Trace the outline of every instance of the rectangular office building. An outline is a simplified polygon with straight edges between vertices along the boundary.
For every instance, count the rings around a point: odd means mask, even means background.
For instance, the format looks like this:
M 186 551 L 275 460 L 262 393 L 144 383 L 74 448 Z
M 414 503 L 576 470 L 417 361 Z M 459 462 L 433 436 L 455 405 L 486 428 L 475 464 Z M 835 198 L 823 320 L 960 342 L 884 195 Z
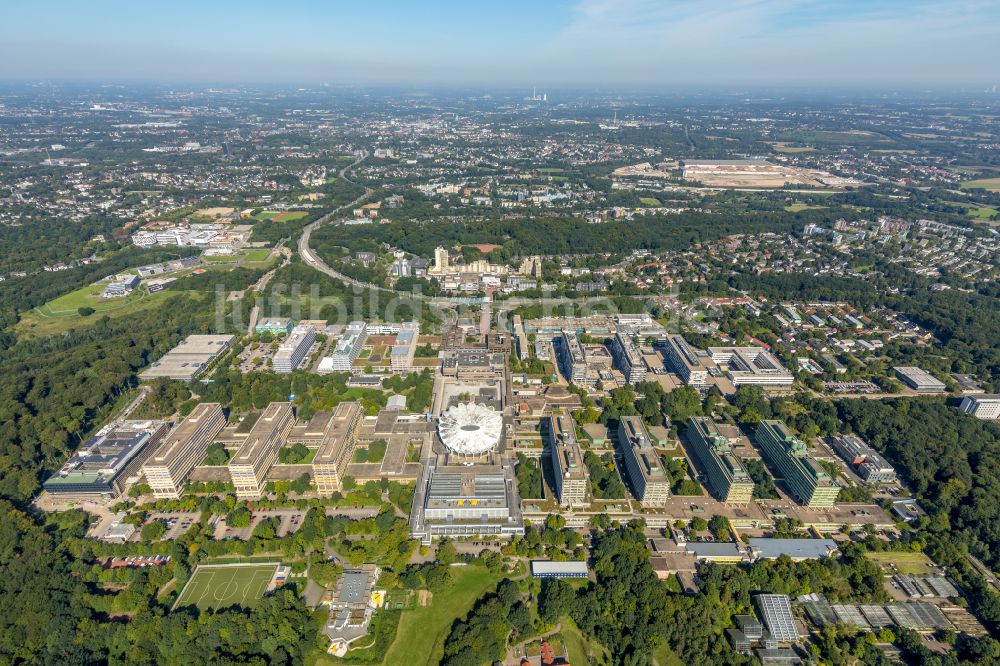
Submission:
M 339 339 L 331 355 L 322 359 L 318 371 L 327 373 L 332 372 L 350 372 L 354 361 L 359 357 L 367 336 L 367 329 L 364 321 L 353 321 L 347 327 Z
M 686 434 L 694 454 L 706 476 L 713 494 L 721 501 L 729 503 L 749 503 L 753 497 L 754 482 L 745 469 L 741 460 L 733 453 L 730 442 L 720 431 L 718 426 L 713 419 L 705 417 L 695 417 L 690 420 Z
M 292 329 L 288 336 L 279 346 L 272 360 L 272 368 L 276 373 L 289 374 L 297 368 L 314 343 L 316 335 L 315 327 L 307 325 L 299 325 Z
M 246 439 L 239 447 L 228 465 L 230 475 L 236 491 L 237 499 L 256 500 L 262 498 L 267 475 L 278 456 L 279 450 L 283 445 L 292 426 L 294 413 L 292 402 L 274 402 L 269 404 L 251 429 Z
M 632 338 L 618 331 L 615 336 L 612 350 L 615 360 L 628 383 L 635 384 L 645 381 L 646 369 L 642 357 Z
M 559 414 L 549 418 L 550 451 L 557 494 L 560 505 L 571 507 L 585 507 L 589 505 L 588 494 L 590 485 L 589 472 L 583 461 L 583 455 L 576 434 L 576 425 L 571 416 Z
M 620 418 L 618 436 L 619 444 L 622 448 L 627 473 L 635 495 L 643 506 L 664 506 L 669 496 L 670 481 L 657 453 L 653 447 L 647 431 L 640 417 L 636 416 L 625 416 Z
M 693 385 L 703 385 L 707 383 L 708 373 L 708 368 L 705 362 L 681 335 L 667 335 L 663 349 L 664 354 L 670 369 L 677 373 L 686 384 Z
M 897 377 L 910 388 L 919 393 L 940 393 L 946 390 L 945 384 L 926 371 L 918 367 L 910 366 L 894 366 L 893 370 Z
M 960 408 L 966 413 L 981 419 L 996 419 L 1000 418 L 1000 395 L 984 395 L 968 396 L 963 399 Z
M 845 434 L 830 438 L 829 442 L 834 450 L 848 463 L 865 482 L 874 484 L 879 483 L 890 483 L 896 480 L 895 470 L 883 458 L 858 436 L 854 434 Z
M 413 365 L 419 332 L 419 322 L 411 321 L 402 324 L 390 353 L 390 368 L 395 373 L 408 373 L 413 369 Z
M 319 493 L 329 494 L 340 490 L 346 468 L 352 459 L 357 439 L 357 435 L 365 412 L 359 402 L 346 402 L 338 404 L 331 417 L 312 463 L 313 478 Z
M 168 426 L 161 421 L 127 421 L 106 426 L 90 437 L 72 457 L 52 476 L 44 482 L 43 487 L 47 493 L 66 499 L 113 499 L 120 496 L 165 435 Z
M 563 329 L 561 338 L 560 353 L 565 375 L 572 383 L 582 384 L 587 382 L 587 363 L 585 350 L 578 337 L 576 332 Z
M 785 485 L 795 500 L 807 508 L 828 508 L 833 506 L 839 493 L 841 487 L 833 481 L 823 468 L 806 450 L 806 444 L 795 437 L 783 422 L 776 420 L 762 421 L 756 432 L 756 441 L 766 461 L 784 480 Z
M 202 462 L 209 446 L 225 425 L 226 421 L 221 405 L 217 403 L 199 403 L 191 413 L 170 432 L 156 451 L 146 462 L 142 470 L 156 498 L 178 499 L 182 493 L 183 486 L 193 468 Z
M 794 381 L 794 377 L 774 355 L 760 347 L 752 346 L 750 347 L 711 347 L 708 351 L 713 361 L 719 365 L 726 365 L 727 369 L 726 374 L 734 386 L 747 385 L 754 385 L 774 387 L 790 387 Z

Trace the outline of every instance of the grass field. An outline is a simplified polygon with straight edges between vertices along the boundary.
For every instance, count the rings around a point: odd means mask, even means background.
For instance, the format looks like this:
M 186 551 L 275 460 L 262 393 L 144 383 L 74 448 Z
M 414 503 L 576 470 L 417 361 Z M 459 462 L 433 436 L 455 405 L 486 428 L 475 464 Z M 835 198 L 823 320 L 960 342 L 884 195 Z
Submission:
M 593 655 L 599 663 L 603 663 L 608 655 L 607 649 L 597 641 L 585 637 L 569 616 L 565 616 L 560 620 L 561 626 L 560 635 L 565 643 L 570 664 L 587 664 L 592 663 L 589 656 Z
M 771 144 L 773 150 L 777 152 L 791 154 L 810 152 L 813 152 L 817 149 L 807 146 L 800 146 L 794 145 L 784 142 L 775 142 Z
M 89 294 L 99 294 L 103 286 L 93 291 L 88 287 L 64 295 L 25 313 L 15 327 L 17 335 L 42 336 L 63 333 L 73 328 L 81 329 L 92 325 L 103 316 L 114 318 L 132 314 L 154 307 L 177 292 L 166 290 L 150 294 L 143 288 L 138 289 L 125 298 L 103 301 L 98 297 Z M 94 314 L 84 317 L 77 312 L 79 307 L 90 307 L 96 310 Z
M 962 182 L 960 185 L 961 189 L 986 189 L 992 191 L 1000 191 L 1000 178 L 987 178 L 983 179 Z
M 818 206 L 797 202 L 785 207 L 785 210 L 789 212 L 798 212 L 806 210 L 826 208 L 825 206 Z
M 444 643 L 452 624 L 455 620 L 468 614 L 477 599 L 485 593 L 494 589 L 501 577 L 488 571 L 485 567 L 473 565 L 453 568 L 455 583 L 450 589 L 434 595 L 429 606 L 424 607 L 418 606 L 412 610 L 404 611 L 400 620 L 396 637 L 383 662 L 385 666 L 401 664 L 420 666 L 438 664 L 443 655 Z
M 652 207 L 658 207 L 662 204 L 658 199 L 650 197 L 641 197 L 640 202 L 643 206 Z
M 653 656 L 659 665 L 660 666 L 684 666 L 684 665 L 679 656 L 671 649 L 669 645 L 665 644 L 653 653 Z
M 932 572 L 933 563 L 927 555 L 919 552 L 869 552 L 868 557 L 875 561 L 888 573 L 915 574 L 924 574 Z
M 245 249 L 232 256 L 211 256 L 203 258 L 210 263 L 262 263 L 269 259 L 271 251 L 269 248 L 254 248 L 252 249 Z
M 260 211 L 254 215 L 254 218 L 261 221 L 270 220 L 277 222 L 286 222 L 305 217 L 307 213 L 300 211 Z
M 200 565 L 185 586 L 177 600 L 175 607 L 194 605 L 202 610 L 227 608 L 233 606 L 252 607 L 262 598 L 277 568 L 277 563 L 230 565 Z

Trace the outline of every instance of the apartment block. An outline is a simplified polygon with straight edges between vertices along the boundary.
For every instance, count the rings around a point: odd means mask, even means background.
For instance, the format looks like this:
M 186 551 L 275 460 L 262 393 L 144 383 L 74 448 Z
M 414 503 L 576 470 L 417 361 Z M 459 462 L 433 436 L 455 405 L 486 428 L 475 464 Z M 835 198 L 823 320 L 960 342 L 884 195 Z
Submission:
M 271 402 L 253 426 L 244 441 L 239 447 L 228 465 L 230 474 L 238 499 L 253 500 L 260 499 L 263 495 L 267 474 L 277 459 L 279 450 L 285 442 L 293 423 L 294 412 L 292 403 L 288 402 Z
M 157 450 L 146 462 L 143 467 L 143 472 L 156 498 L 177 499 L 181 496 L 183 487 L 192 469 L 203 460 L 208 447 L 225 425 L 226 421 L 221 405 L 217 403 L 201 403 L 194 408 L 190 414 L 167 435 Z

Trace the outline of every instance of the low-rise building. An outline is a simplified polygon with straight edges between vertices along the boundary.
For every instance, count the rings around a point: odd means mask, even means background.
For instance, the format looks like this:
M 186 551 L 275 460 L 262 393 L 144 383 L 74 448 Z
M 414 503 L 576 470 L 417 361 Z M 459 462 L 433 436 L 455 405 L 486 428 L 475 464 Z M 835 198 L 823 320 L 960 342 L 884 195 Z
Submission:
M 268 333 L 274 335 L 286 335 L 291 331 L 293 324 L 291 320 L 287 318 L 276 317 L 260 319 L 256 324 L 254 329 L 256 333 Z
M 859 437 L 854 434 L 845 434 L 829 438 L 831 446 L 856 472 L 865 482 L 874 484 L 881 483 L 890 483 L 896 480 L 895 471 L 891 465 Z
M 726 375 L 735 386 L 746 385 L 754 385 L 776 387 L 790 387 L 794 381 L 794 377 L 775 356 L 761 347 L 753 346 L 749 347 L 712 347 L 708 350 L 712 359 L 717 365 L 726 366 Z
M 968 396 L 964 398 L 959 408 L 966 413 L 981 419 L 996 419 L 1000 418 L 1000 395 L 995 394 Z
M 587 565 L 585 561 L 568 561 L 558 562 L 543 560 L 531 560 L 531 567 L 532 576 L 536 578 L 587 578 L 589 574 Z
M 896 376 L 911 389 L 919 393 L 937 393 L 944 392 L 946 388 L 945 384 L 923 369 L 913 366 L 894 366 L 893 370 Z

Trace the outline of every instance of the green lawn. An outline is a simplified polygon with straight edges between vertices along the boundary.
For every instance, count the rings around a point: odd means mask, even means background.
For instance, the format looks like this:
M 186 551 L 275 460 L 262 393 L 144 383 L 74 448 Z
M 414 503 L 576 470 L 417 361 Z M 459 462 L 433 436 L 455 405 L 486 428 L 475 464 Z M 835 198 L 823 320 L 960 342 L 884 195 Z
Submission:
M 174 608 L 195 604 L 200 610 L 227 608 L 233 606 L 252 607 L 262 598 L 277 568 L 277 563 L 272 562 L 261 564 L 233 565 L 203 565 L 198 567 L 183 589 Z
M 208 262 L 214 264 L 235 263 L 261 263 L 266 261 L 270 258 L 271 248 L 254 248 L 252 249 L 245 249 L 234 255 L 230 256 L 208 256 L 203 258 Z
M 429 606 L 423 607 L 418 606 L 413 610 L 403 612 L 395 640 L 390 647 L 383 663 L 385 666 L 403 664 L 415 666 L 437 665 L 443 656 L 444 642 L 454 621 L 467 615 L 477 599 L 488 591 L 492 591 L 501 579 L 500 575 L 491 573 L 484 567 L 475 565 L 453 568 L 455 583 L 449 590 L 434 595 Z
M 885 571 L 894 573 L 909 574 L 926 574 L 932 572 L 933 561 L 925 553 L 915 552 L 897 552 L 888 551 L 884 552 L 871 552 L 867 554 L 869 558 L 880 564 Z M 895 569 L 890 569 L 889 564 L 895 565 Z
M 308 213 L 301 211 L 273 211 L 265 210 L 257 213 L 253 216 L 257 221 L 273 220 L 277 222 L 288 222 L 305 217 Z
M 785 207 L 785 210 L 789 212 L 798 212 L 806 210 L 817 209 L 825 208 L 825 206 L 818 206 L 797 202 Z
M 669 645 L 665 643 L 657 650 L 652 654 L 659 666 L 684 666 L 684 665 L 679 656 L 671 649 Z
M 992 191 L 1000 191 L 1000 178 L 987 178 L 983 179 L 962 182 L 960 185 L 961 189 L 986 189 Z
M 590 664 L 589 655 L 594 655 L 599 663 L 603 661 L 608 654 L 607 649 L 597 641 L 584 636 L 574 622 L 568 616 L 564 616 L 561 621 L 561 627 L 560 634 L 566 646 L 570 664 Z
M 658 199 L 650 197 L 641 197 L 640 202 L 643 206 L 652 207 L 657 207 L 661 206 L 661 202 Z
M 114 318 L 133 314 L 154 307 L 177 292 L 167 289 L 150 295 L 143 286 L 125 298 L 102 301 L 98 296 L 103 289 L 103 285 L 96 287 L 86 287 L 64 295 L 25 313 L 15 327 L 17 335 L 44 336 L 63 333 L 72 328 L 83 328 L 93 325 L 103 316 Z M 79 307 L 90 307 L 96 310 L 94 314 L 84 317 L 77 312 Z

